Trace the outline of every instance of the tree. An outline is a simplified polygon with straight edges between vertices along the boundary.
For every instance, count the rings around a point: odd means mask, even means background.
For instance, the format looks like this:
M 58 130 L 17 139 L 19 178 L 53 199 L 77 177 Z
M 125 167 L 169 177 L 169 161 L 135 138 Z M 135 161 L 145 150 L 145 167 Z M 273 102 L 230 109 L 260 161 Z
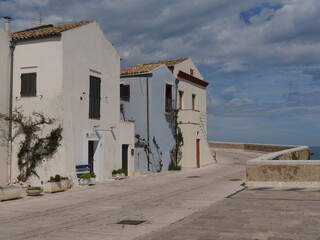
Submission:
M 34 175 L 39 177 L 36 171 L 37 167 L 41 165 L 43 159 L 51 156 L 55 153 L 60 145 L 62 138 L 62 133 L 63 129 L 60 125 L 57 127 L 52 129 L 49 134 L 43 137 L 40 137 L 40 132 L 44 129 L 46 125 L 52 125 L 55 121 L 55 119 L 46 117 L 42 113 L 34 112 L 29 116 L 25 116 L 23 112 L 20 108 L 16 108 L 13 113 L 11 117 L 4 114 L 0 114 L 0 119 L 5 121 L 12 122 L 17 130 L 15 136 L 7 140 L 12 141 L 18 136 L 22 134 L 23 138 L 19 144 L 19 149 L 17 154 L 18 162 L 18 166 L 20 173 L 17 177 L 18 180 L 23 182 L 27 181 L 30 177 Z

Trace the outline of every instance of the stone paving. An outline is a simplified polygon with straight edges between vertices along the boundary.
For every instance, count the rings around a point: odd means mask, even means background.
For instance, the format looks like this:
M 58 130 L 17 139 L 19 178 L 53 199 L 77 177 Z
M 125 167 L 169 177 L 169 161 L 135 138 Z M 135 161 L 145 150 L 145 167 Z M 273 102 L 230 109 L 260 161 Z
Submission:
M 100 183 L 94 186 L 76 187 L 64 192 L 49 194 L 39 197 L 25 197 L 21 199 L 0 203 L 0 239 L 20 240 L 24 239 L 41 240 L 66 240 L 70 239 L 85 240 L 95 240 L 106 239 L 127 240 L 142 236 L 149 233 L 164 229 L 171 224 L 178 222 L 243 188 L 241 184 L 245 176 L 245 161 L 261 155 L 260 153 L 237 151 L 217 151 L 219 164 L 212 165 L 207 167 L 179 172 L 166 172 L 122 180 Z M 144 224 L 136 225 L 116 224 L 123 220 L 145 220 Z
M 227 239 L 238 240 L 243 239 L 276 240 L 287 240 L 291 239 L 308 240 L 320 239 L 320 189 L 285 189 L 279 190 L 263 189 L 246 189 L 237 193 L 214 204 L 198 213 L 194 214 L 183 221 L 179 222 L 159 231 L 145 236 L 138 239 L 159 240 L 171 239 L 174 240 L 192 240 Z

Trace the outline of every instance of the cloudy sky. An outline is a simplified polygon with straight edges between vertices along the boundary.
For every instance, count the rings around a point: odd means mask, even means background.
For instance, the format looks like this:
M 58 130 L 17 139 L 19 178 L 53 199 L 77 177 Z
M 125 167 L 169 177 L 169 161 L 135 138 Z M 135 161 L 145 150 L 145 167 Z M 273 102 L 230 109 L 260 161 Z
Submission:
M 34 26 L 40 22 L 57 24 L 88 19 L 94 19 L 98 21 L 108 37 L 121 54 L 123 67 L 127 67 L 135 64 L 181 57 L 191 57 L 209 83 L 207 103 L 208 111 L 208 125 L 209 139 L 219 141 L 268 143 L 281 144 L 294 144 L 316 146 L 320 144 L 320 0 L 270 0 L 266 1 L 254 0 L 92 0 L 0 0 L 0 16 L 11 16 L 14 20 L 12 26 L 14 31 Z

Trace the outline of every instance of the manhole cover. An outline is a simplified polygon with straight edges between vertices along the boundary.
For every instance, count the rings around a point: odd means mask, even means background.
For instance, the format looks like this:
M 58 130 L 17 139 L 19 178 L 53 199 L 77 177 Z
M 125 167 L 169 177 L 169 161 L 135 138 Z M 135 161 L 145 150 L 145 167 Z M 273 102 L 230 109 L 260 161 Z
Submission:
M 199 176 L 189 176 L 186 178 L 202 178 Z
M 233 179 L 229 179 L 229 181 L 242 181 L 242 179 L 236 178 L 231 178 Z
M 147 221 L 141 220 L 123 220 L 121 221 L 120 221 L 116 224 L 127 225 L 138 225 L 143 223 Z

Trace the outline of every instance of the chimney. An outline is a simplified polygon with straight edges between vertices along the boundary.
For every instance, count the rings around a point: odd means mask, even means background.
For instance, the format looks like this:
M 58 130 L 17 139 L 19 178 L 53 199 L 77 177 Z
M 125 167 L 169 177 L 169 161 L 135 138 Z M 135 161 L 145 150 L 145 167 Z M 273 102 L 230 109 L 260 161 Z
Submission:
M 5 29 L 9 34 L 10 32 L 10 21 L 12 18 L 7 16 L 5 18 L 4 16 L 5 22 Z

